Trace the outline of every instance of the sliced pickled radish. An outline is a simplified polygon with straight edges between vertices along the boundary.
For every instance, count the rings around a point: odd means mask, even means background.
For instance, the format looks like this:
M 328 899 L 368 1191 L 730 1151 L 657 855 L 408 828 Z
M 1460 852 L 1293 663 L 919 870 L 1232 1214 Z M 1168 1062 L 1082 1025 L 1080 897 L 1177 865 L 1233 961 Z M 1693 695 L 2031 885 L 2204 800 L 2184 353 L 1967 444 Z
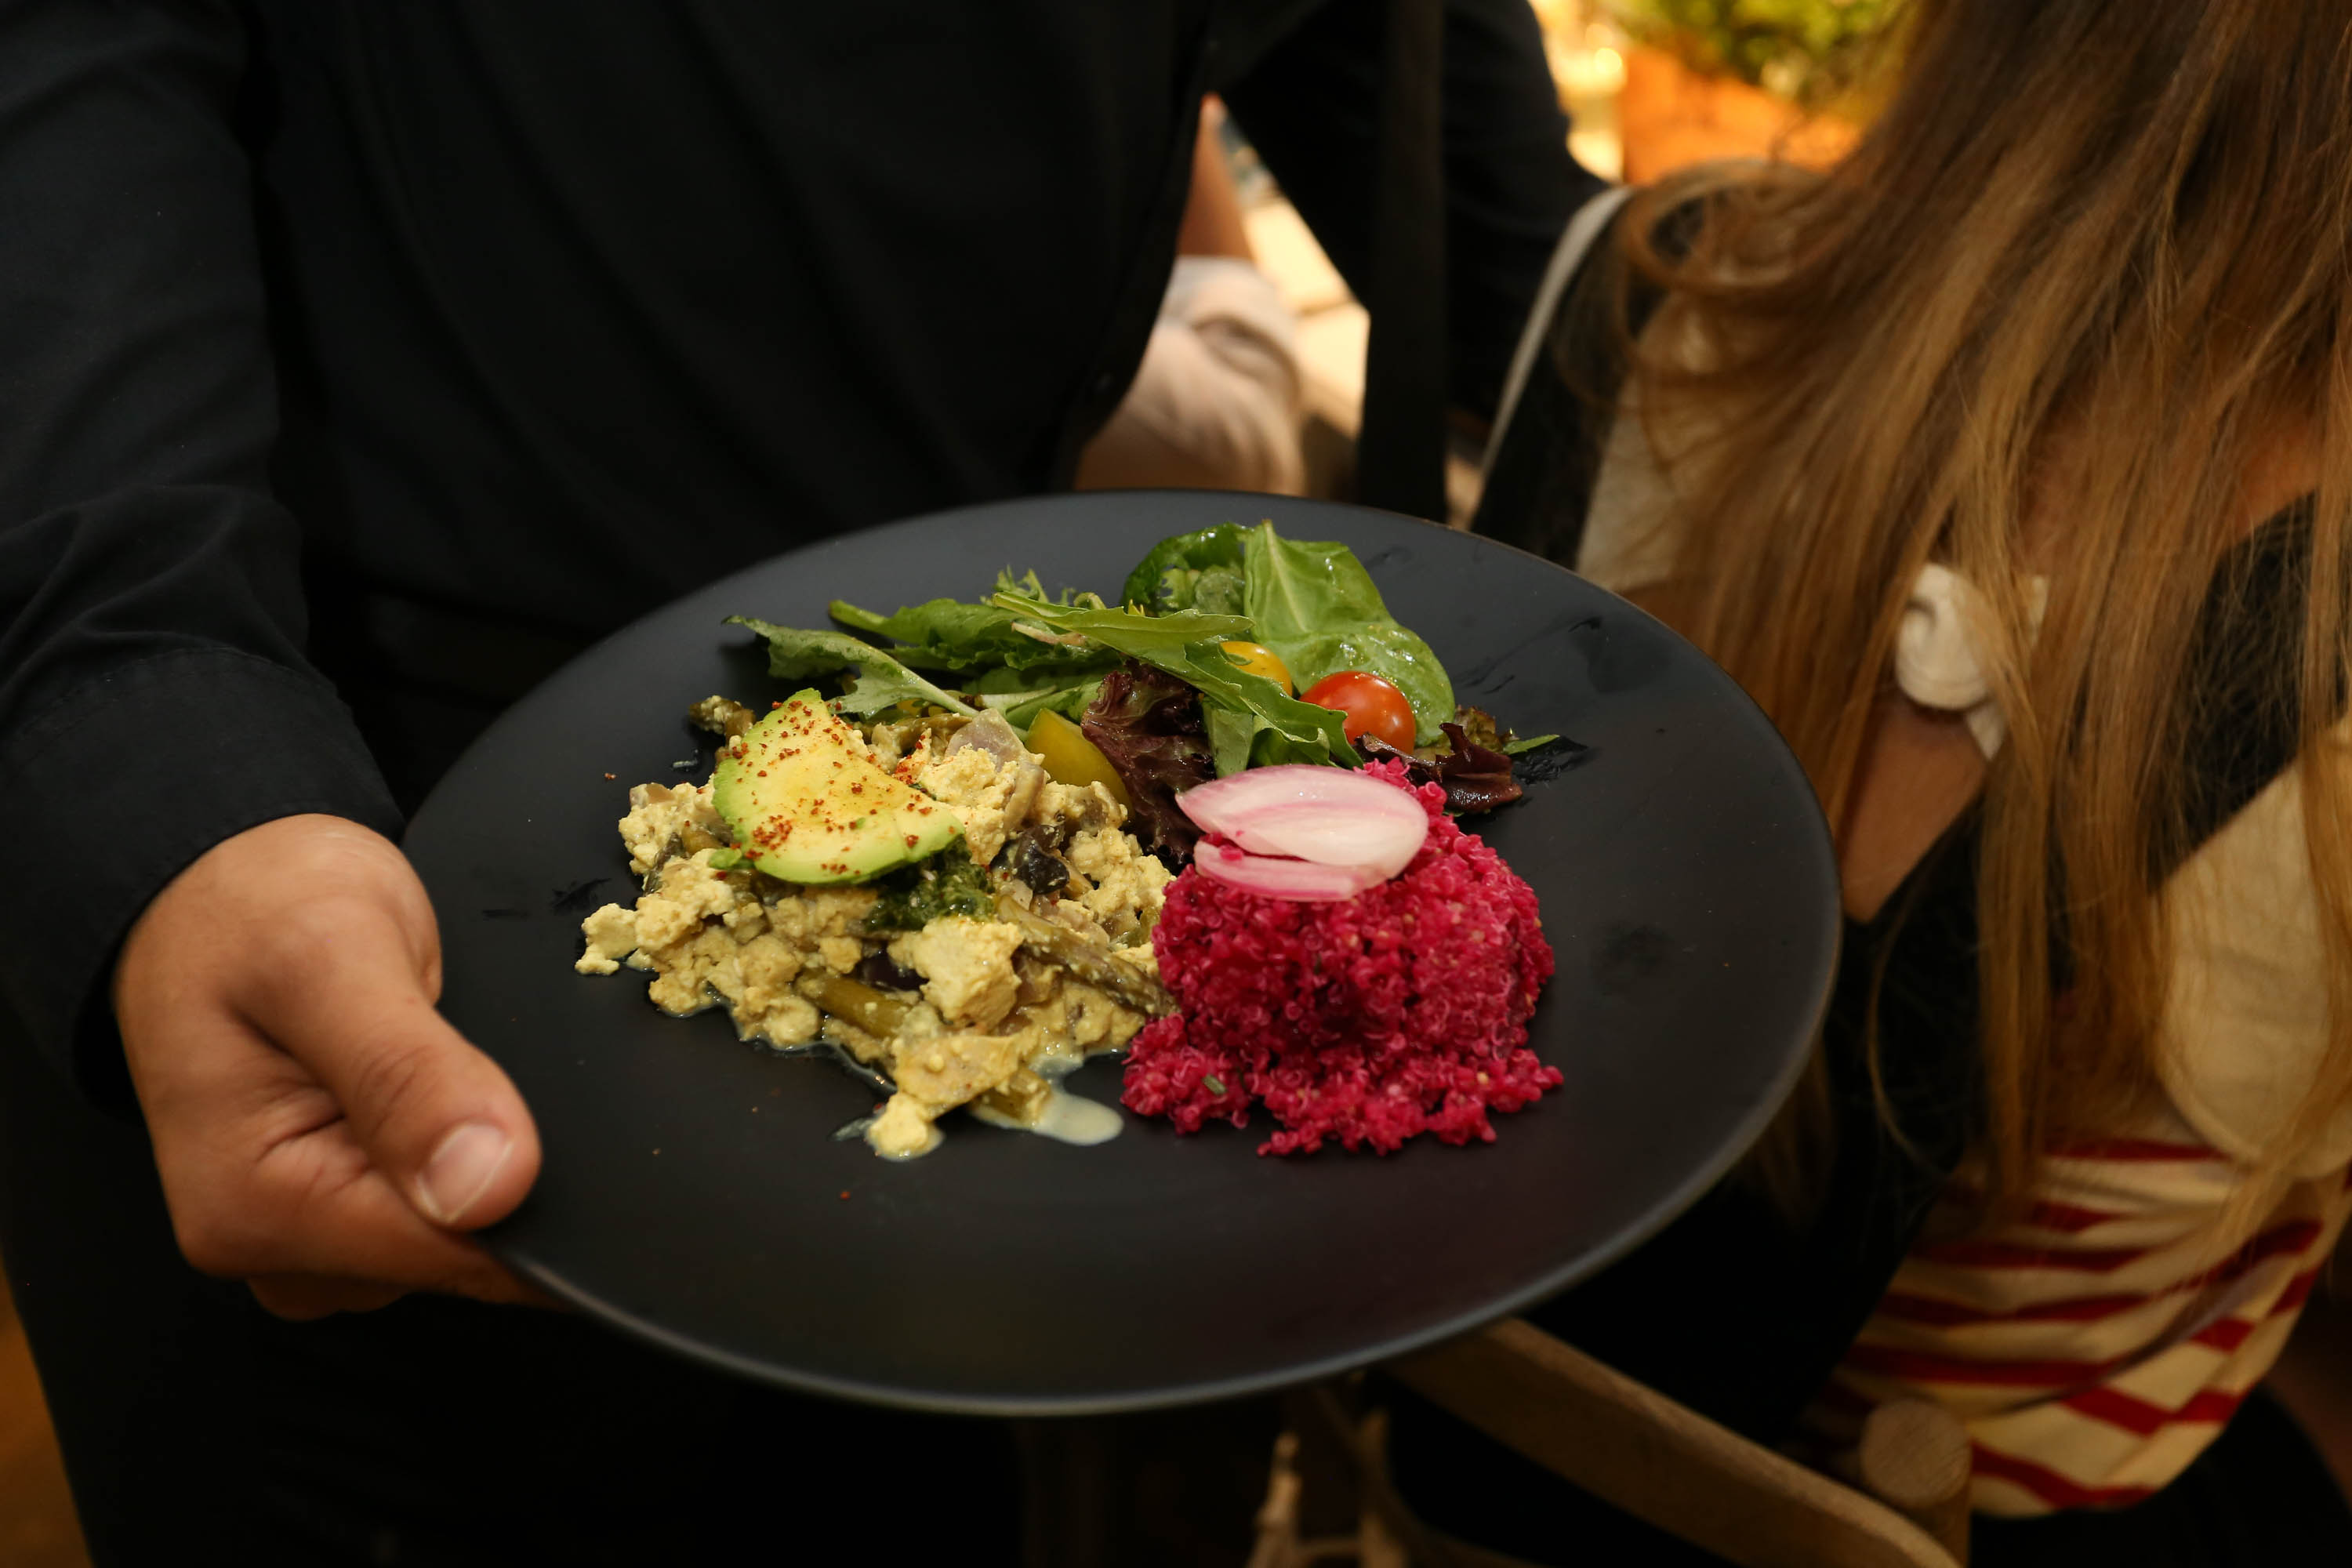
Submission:
M 1408 821 L 1394 816 L 1341 816 L 1326 807 L 1286 807 L 1244 825 L 1236 824 L 1227 835 L 1251 853 L 1289 856 L 1324 865 L 1363 865 L 1377 872 L 1381 880 L 1394 876 L 1410 863 L 1427 837 L 1427 817 L 1418 804 L 1392 788 L 1389 792 L 1413 813 Z
M 1394 785 L 1364 773 L 1327 766 L 1297 763 L 1250 770 L 1195 787 L 1177 796 L 1177 805 L 1202 828 L 1231 839 L 1243 849 L 1260 856 L 1286 856 L 1324 866 L 1370 868 L 1383 881 L 1407 866 L 1426 837 L 1429 819 L 1420 802 Z
M 1203 875 L 1245 891 L 1288 901 L 1315 902 L 1343 900 L 1387 879 L 1386 876 L 1361 866 L 1337 866 L 1252 854 L 1233 846 L 1204 840 L 1194 850 L 1193 866 Z

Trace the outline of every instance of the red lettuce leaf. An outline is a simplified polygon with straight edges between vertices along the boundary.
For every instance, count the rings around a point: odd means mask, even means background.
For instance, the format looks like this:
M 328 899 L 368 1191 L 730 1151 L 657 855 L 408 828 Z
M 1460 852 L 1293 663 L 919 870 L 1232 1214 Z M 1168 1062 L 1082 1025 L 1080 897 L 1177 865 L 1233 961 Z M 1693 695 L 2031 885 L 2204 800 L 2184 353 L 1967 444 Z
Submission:
M 1446 789 L 1446 811 L 1457 815 L 1477 815 L 1520 799 L 1524 792 L 1514 773 L 1511 757 L 1472 740 L 1462 723 L 1447 722 L 1441 726 L 1451 749 L 1436 758 L 1424 758 L 1392 748 L 1367 734 L 1355 742 L 1373 760 L 1396 760 L 1405 764 L 1408 782 L 1416 784 L 1436 781 Z
M 1105 677 L 1100 693 L 1080 721 L 1083 732 L 1105 755 L 1124 783 L 1132 808 L 1128 826 L 1143 847 L 1166 858 L 1187 859 L 1202 834 L 1176 805 L 1175 795 L 1217 776 L 1198 691 L 1177 677 L 1131 659 Z

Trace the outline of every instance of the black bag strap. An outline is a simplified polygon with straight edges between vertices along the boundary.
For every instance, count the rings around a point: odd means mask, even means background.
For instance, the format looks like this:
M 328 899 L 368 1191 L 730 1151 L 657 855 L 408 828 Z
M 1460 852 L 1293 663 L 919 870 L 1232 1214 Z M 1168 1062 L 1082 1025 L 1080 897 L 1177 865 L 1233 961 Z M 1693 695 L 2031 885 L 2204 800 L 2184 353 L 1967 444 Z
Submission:
M 1571 279 L 1556 290 L 1548 283 L 1522 340 L 1536 345 L 1514 368 L 1517 395 L 1500 413 L 1501 425 L 1491 446 L 1482 495 L 1469 529 L 1573 567 L 1627 372 L 1626 342 L 1640 335 L 1665 296 L 1662 288 L 1647 279 L 1628 277 L 1619 236 L 1630 205 L 1613 191 L 1592 199 L 1612 204 L 1606 226 L 1590 240 Z M 1652 235 L 1660 255 L 1672 259 L 1689 255 L 1705 216 L 1704 202 L 1693 198 L 1658 216 Z M 1573 220 L 1563 247 L 1580 238 Z
M 1622 205 L 1591 241 L 1567 283 L 1553 295 L 1549 315 L 1530 321 L 1527 333 L 1536 351 L 1526 361 L 1515 400 L 1504 410 L 1471 531 L 1573 566 L 1627 369 L 1615 318 L 1622 266 L 1614 239 L 1622 218 Z M 1656 303 L 1651 298 L 1635 300 L 1635 331 Z

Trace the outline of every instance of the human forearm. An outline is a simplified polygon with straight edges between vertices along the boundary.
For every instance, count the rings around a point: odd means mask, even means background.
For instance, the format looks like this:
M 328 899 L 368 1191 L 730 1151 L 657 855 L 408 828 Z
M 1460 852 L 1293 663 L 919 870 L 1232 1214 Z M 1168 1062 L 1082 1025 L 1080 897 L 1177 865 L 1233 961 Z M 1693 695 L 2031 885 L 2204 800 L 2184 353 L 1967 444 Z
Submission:
M 275 402 L 246 166 L 229 126 L 244 68 L 240 32 L 229 5 L 95 5 L 70 0 L 0 0 L 0 208 L 11 216 L 0 274 L 0 810 L 20 835 L 50 837 L 41 896 L 0 909 L 0 999 L 52 1053 L 64 1053 L 121 934 L 155 890 L 215 841 L 275 816 L 321 810 L 390 828 L 394 817 L 370 761 L 331 690 L 304 665 L 296 530 L 268 492 Z

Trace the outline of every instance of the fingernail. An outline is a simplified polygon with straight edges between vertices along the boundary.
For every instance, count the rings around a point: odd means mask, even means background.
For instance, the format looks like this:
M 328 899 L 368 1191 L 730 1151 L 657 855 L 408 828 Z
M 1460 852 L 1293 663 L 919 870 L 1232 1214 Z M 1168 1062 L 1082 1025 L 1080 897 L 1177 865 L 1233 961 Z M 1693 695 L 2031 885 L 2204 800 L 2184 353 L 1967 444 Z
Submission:
M 473 1122 L 461 1125 L 446 1135 L 427 1163 L 418 1182 L 420 1205 L 428 1217 L 442 1225 L 456 1225 L 484 1193 L 511 1153 L 511 1141 L 502 1130 L 489 1123 Z

